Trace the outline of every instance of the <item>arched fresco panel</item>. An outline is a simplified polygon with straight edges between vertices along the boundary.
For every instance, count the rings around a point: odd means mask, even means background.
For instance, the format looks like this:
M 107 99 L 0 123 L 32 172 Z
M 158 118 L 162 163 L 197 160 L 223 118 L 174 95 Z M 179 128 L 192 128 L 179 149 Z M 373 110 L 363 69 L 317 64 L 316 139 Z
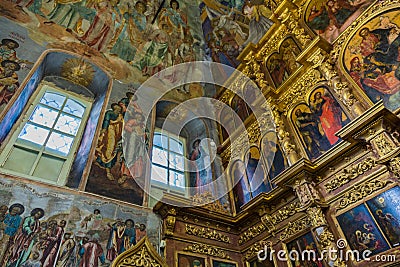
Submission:
M 400 73 L 399 69 L 400 61 L 399 55 L 400 33 L 400 22 L 399 9 L 386 12 L 374 17 L 357 30 L 351 38 L 342 56 L 342 60 L 346 72 L 351 78 L 366 94 L 373 103 L 382 100 L 387 108 L 393 111 L 400 107 Z

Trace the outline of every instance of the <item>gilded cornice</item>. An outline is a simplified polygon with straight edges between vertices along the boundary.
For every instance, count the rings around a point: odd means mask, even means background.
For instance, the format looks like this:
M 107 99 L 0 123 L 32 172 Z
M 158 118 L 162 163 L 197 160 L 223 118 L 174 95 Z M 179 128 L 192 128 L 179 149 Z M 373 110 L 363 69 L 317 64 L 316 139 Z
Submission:
M 187 251 L 200 254 L 204 254 L 209 256 L 216 257 L 224 259 L 231 259 L 231 258 L 225 251 L 220 248 L 213 246 L 205 244 L 201 244 L 197 243 L 196 244 L 190 245 L 183 249 L 185 251 Z
M 375 158 L 369 157 L 367 158 L 361 162 L 348 168 L 346 168 L 341 172 L 340 173 L 335 175 L 335 178 L 331 180 L 327 183 L 324 186 L 325 190 L 329 193 L 339 188 L 367 172 L 377 165 Z
M 280 236 L 280 240 L 283 241 L 310 227 L 312 223 L 311 219 L 307 216 L 304 217 L 293 222 L 289 222 L 287 226 L 284 230 L 282 234 Z
M 208 228 L 192 226 L 192 225 L 185 224 L 185 230 L 186 234 L 196 236 L 202 238 L 219 241 L 220 242 L 229 243 L 227 244 L 231 243 L 230 240 L 229 236 L 226 235 L 216 231 L 216 230 Z
M 383 181 L 382 182 L 380 178 L 370 181 L 368 181 L 360 185 L 356 186 L 353 187 L 350 191 L 346 193 L 340 198 L 339 203 L 338 210 L 345 208 L 351 204 L 363 199 L 368 196 L 372 195 L 375 191 L 379 190 L 385 187 L 389 184 L 394 182 L 387 180 Z
M 255 226 L 253 226 L 249 228 L 243 233 L 239 236 L 238 244 L 241 245 L 252 239 L 257 236 L 264 232 L 266 230 L 266 226 L 262 223 L 260 223 Z

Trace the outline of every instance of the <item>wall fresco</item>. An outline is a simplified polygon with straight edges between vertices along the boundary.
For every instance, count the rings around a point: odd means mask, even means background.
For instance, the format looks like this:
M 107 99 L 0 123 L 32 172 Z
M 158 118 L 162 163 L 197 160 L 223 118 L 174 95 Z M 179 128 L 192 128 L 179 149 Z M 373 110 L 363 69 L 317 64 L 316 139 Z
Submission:
M 320 0 L 314 0 L 309 3 L 305 13 L 305 18 L 307 25 L 319 35 L 331 43 L 366 9 L 375 1 L 373 0 L 360 0 L 356 1 L 346 0 L 330 0 L 326 1 Z
M 51 190 L 44 188 L 13 183 L 2 178 L 0 189 L 1 201 L 0 206 L 1 236 L 0 243 L 2 254 L 0 254 L 1 266 L 84 266 L 90 261 L 95 262 L 95 266 L 112 262 L 116 256 L 132 246 L 145 236 L 149 237 L 154 246 L 158 247 L 160 226 L 158 218 L 149 210 L 137 208 L 123 207 L 112 202 L 102 201 L 98 199 L 61 192 L 55 193 Z
M 274 1 L 266 1 L 267 4 L 254 1 L 222 1 L 209 0 L 201 2 L 200 6 L 201 18 L 204 37 L 208 51 L 206 55 L 211 61 L 222 63 L 234 67 L 239 66 L 239 61 L 236 59 L 242 48 L 251 43 L 255 44 L 260 40 L 273 24 L 269 18 L 272 14 L 272 10 L 275 6 Z

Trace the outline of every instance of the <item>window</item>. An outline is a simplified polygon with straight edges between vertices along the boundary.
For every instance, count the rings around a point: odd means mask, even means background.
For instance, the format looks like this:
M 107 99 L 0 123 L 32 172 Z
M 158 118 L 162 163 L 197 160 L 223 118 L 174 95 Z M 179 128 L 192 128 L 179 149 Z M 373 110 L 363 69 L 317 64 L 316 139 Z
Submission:
M 91 103 L 83 97 L 69 91 L 63 90 L 49 83 L 41 83 L 38 94 L 19 127 L 15 130 L 8 143 L 5 147 L 0 157 L 0 166 L 3 172 L 59 185 L 64 185 L 83 132 L 84 126 L 90 110 Z
M 152 160 L 152 174 L 151 172 L 152 187 L 158 187 L 163 189 L 167 189 L 168 192 L 172 192 L 185 193 L 186 182 L 184 170 L 185 170 L 184 149 L 184 140 L 181 138 L 173 135 L 163 130 L 162 133 L 159 131 L 155 132 L 153 141 Z

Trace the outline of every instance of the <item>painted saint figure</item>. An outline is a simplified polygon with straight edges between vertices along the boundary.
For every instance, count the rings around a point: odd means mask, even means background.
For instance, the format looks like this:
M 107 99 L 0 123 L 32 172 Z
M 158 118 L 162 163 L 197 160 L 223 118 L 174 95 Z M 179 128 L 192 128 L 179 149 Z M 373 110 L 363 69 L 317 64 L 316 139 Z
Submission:
M 307 152 L 311 159 L 314 159 L 329 149 L 329 142 L 325 135 L 321 134 L 318 121 L 315 120 L 315 116 L 311 113 L 303 111 L 298 108 L 295 112 L 296 118 L 295 122 L 301 134 L 306 145 Z
M 38 236 L 40 232 L 40 224 L 39 220 L 44 216 L 44 211 L 40 208 L 36 208 L 31 211 L 30 216 L 25 218 L 21 228 L 19 228 L 18 232 L 14 237 L 12 241 L 11 253 L 8 259 L 6 266 L 9 267 L 14 266 L 18 266 L 22 264 L 28 260 L 33 248 L 35 244 L 38 240 Z
M 342 128 L 347 118 L 345 114 L 343 114 L 342 110 L 336 101 L 327 93 L 323 95 L 320 91 L 315 93 L 314 98 L 310 102 L 310 108 L 314 113 L 319 120 L 324 133 L 329 141 L 330 145 L 336 144 L 340 139 L 334 134 Z M 345 121 L 342 121 L 343 117 L 346 117 Z
M 96 150 L 97 157 L 96 162 L 100 167 L 105 169 L 108 180 L 115 180 L 111 172 L 111 169 L 115 164 L 117 160 L 118 144 L 122 137 L 123 123 L 122 109 L 117 103 L 113 103 L 111 106 L 112 109 L 107 111 L 103 121 L 101 133 Z

